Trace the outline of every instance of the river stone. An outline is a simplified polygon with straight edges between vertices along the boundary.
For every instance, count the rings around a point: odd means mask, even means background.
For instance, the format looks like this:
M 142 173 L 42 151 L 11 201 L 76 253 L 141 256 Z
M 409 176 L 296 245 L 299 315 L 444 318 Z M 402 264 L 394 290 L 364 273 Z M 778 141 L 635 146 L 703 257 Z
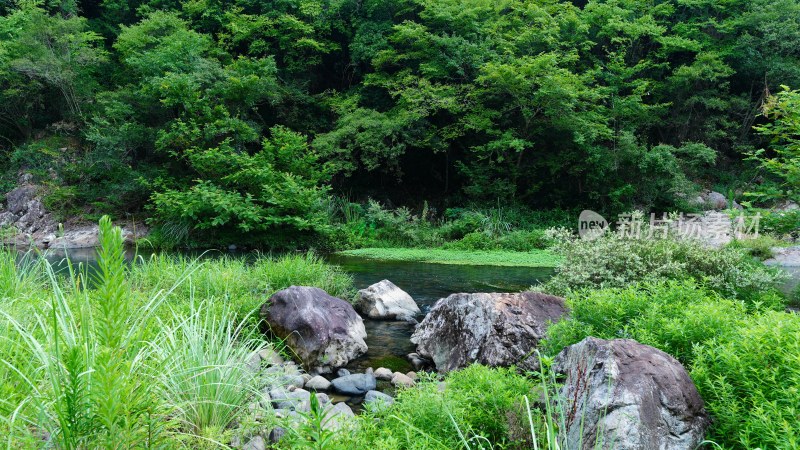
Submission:
M 416 303 L 411 296 L 388 280 L 383 280 L 370 286 L 365 289 L 359 290 L 357 295 L 356 306 L 361 313 L 373 319 L 392 319 L 409 321 L 414 319 L 414 316 L 420 313 L 420 310 Z
M 269 394 L 274 408 L 290 411 L 306 412 L 310 411 L 310 392 L 303 389 L 296 389 L 292 391 L 288 391 L 281 389 L 272 389 Z
M 300 359 L 308 371 L 314 373 L 330 373 L 333 368 L 342 366 L 367 351 L 367 346 L 364 340 L 366 333 L 363 321 L 350 304 L 338 298 L 331 296 L 321 289 L 313 287 L 292 286 L 274 294 L 261 308 L 261 316 L 265 318 L 272 332 L 286 343 Z
M 266 441 L 262 436 L 258 435 L 254 437 L 249 441 L 242 448 L 242 450 L 266 450 Z
M 432 360 L 437 370 L 443 373 L 465 367 L 475 362 L 490 366 L 505 366 L 516 365 L 524 369 L 538 369 L 538 359 L 532 355 L 540 340 L 545 337 L 548 324 L 557 321 L 568 312 L 562 298 L 535 292 L 518 293 L 497 293 L 453 294 L 446 298 L 438 300 L 424 320 L 417 326 L 410 341 L 417 345 L 417 353 L 422 357 Z
M 392 371 L 386 368 L 382 367 L 380 367 L 374 371 L 374 375 L 377 379 L 386 381 L 390 381 L 393 375 Z
M 375 389 L 377 384 L 375 376 L 368 374 L 352 374 L 346 376 L 337 378 L 331 381 L 332 388 L 337 392 L 342 394 L 354 396 L 363 395 L 369 391 Z
M 398 387 L 409 387 L 414 385 L 415 381 L 406 375 L 399 372 L 395 372 L 391 380 L 392 385 Z
M 655 348 L 627 339 L 604 340 L 591 337 L 564 349 L 555 359 L 553 367 L 557 374 L 567 375 L 560 395 L 567 400 L 566 439 L 566 448 L 589 450 L 595 448 L 595 442 L 601 442 L 603 447 L 624 450 L 642 450 L 646 449 L 677 450 L 695 449 L 703 441 L 706 429 L 710 422 L 701 397 L 683 366 L 673 357 Z
M 332 406 L 326 407 L 326 420 L 323 425 L 323 428 L 328 430 L 335 431 L 344 428 L 355 416 L 351 408 L 343 402 L 339 402 Z
M 331 385 L 330 381 L 319 375 L 315 376 L 305 383 L 305 388 L 318 391 L 322 390 L 323 391 L 329 389 Z
M 390 406 L 394 403 L 394 398 L 384 393 L 375 390 L 371 390 L 367 392 L 364 398 L 364 405 L 368 407 L 374 411 L 381 411 Z
M 704 195 L 705 205 L 707 208 L 717 210 L 723 210 L 728 208 L 728 201 L 726 197 L 721 193 L 712 191 Z

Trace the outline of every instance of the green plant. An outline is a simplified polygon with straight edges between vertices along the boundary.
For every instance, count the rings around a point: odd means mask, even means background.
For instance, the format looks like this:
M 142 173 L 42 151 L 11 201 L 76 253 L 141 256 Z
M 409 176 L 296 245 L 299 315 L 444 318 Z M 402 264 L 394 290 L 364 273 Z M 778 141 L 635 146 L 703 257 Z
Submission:
M 51 268 L 47 266 L 51 287 L 49 304 L 21 322 L 8 311 L 2 311 L 2 317 L 19 337 L 4 340 L 2 356 L 7 377 L 15 379 L 21 393 L 3 404 L 0 413 L 9 427 L 11 442 L 17 436 L 29 436 L 31 431 L 48 434 L 55 444 L 65 449 L 126 442 L 131 445 L 152 446 L 160 440 L 164 425 L 153 417 L 164 413 L 152 396 L 152 385 L 143 375 L 146 371 L 144 342 L 148 336 L 147 324 L 163 297 L 156 295 L 143 304 L 137 304 L 130 292 L 125 275 L 126 267 L 122 251 L 122 232 L 106 217 L 100 221 L 100 249 L 98 255 L 98 273 L 94 279 L 95 290 L 84 290 L 85 280 L 73 273 L 67 290 L 62 289 Z
M 797 111 L 800 107 L 800 91 L 792 90 L 783 85 L 783 90 L 777 94 L 768 97 L 763 106 L 763 114 L 772 121 L 754 128 L 769 140 L 771 148 L 769 153 L 762 149 L 753 153 L 751 157 L 760 162 L 762 167 L 780 179 L 783 187 L 782 198 L 798 199 L 800 195 L 796 190 L 800 183 L 800 115 Z
M 782 312 L 767 312 L 749 321 L 733 333 L 717 339 L 699 348 L 691 371 L 691 375 L 715 420 L 711 430 L 711 437 L 726 448 L 766 448 L 787 449 L 800 447 L 800 423 L 796 420 L 800 409 L 800 361 L 797 356 L 800 352 L 800 317 Z
M 544 346 L 548 354 L 555 355 L 566 346 L 574 344 L 589 336 L 605 339 L 629 338 L 660 349 L 674 356 L 686 364 L 692 361 L 695 347 L 715 338 L 723 340 L 734 333 L 747 321 L 748 307 L 743 303 L 722 298 L 716 293 L 691 280 L 681 280 L 639 284 L 623 288 L 611 288 L 573 292 L 567 299 L 571 311 L 570 320 L 564 320 L 550 326 Z M 774 294 L 763 294 L 756 308 L 782 309 L 781 298 Z
M 202 436 L 209 430 L 223 430 L 242 415 L 250 401 L 258 401 L 264 380 L 246 365 L 254 351 L 264 345 L 263 337 L 257 335 L 255 329 L 243 327 L 249 322 L 240 320 L 228 305 L 220 311 L 210 305 L 216 300 L 212 297 L 199 302 L 192 301 L 187 315 L 176 311 L 169 322 L 159 323 L 160 333 L 152 343 L 148 359 L 159 363 L 153 372 L 158 374 L 156 380 L 156 393 L 168 409 L 175 412 L 175 418 L 186 432 Z
M 659 239 L 639 239 L 622 237 L 615 233 L 594 240 L 574 239 L 563 241 L 556 249 L 563 257 L 563 261 L 552 278 L 537 289 L 556 294 L 565 294 L 571 290 L 578 290 L 586 288 L 623 287 L 630 283 L 690 279 L 703 283 L 713 290 L 727 297 L 740 298 L 751 302 L 759 299 L 762 291 L 774 289 L 784 276 L 778 271 L 764 266 L 740 250 L 734 248 L 712 249 L 693 241 L 673 238 Z

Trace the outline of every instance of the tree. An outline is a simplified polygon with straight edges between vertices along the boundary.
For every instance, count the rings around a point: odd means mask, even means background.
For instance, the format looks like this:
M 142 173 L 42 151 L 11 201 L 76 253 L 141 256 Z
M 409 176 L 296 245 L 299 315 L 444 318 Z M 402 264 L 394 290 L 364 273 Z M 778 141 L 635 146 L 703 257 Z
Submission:
M 791 90 L 785 86 L 782 91 L 775 95 L 768 97 L 763 109 L 763 113 L 771 122 L 755 127 L 758 132 L 769 139 L 770 149 L 757 151 L 753 155 L 760 163 L 762 167 L 780 179 L 782 188 L 778 196 L 795 200 L 800 200 L 800 90 Z

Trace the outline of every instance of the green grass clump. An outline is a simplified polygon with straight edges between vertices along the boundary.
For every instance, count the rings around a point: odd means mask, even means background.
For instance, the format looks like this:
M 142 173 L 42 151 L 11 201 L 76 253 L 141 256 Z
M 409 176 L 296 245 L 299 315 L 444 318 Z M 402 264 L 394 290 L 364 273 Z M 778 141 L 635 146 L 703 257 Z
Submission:
M 800 316 L 781 312 L 768 312 L 753 318 L 727 338 L 721 338 L 699 349 L 691 371 L 691 375 L 715 420 L 711 430 L 712 439 L 727 448 L 795 449 L 800 447 L 800 333 Z
M 349 299 L 353 293 L 352 278 L 339 267 L 327 264 L 319 256 L 309 253 L 298 253 L 279 256 L 261 255 L 250 261 L 236 257 L 210 255 L 206 258 L 193 258 L 183 255 L 155 254 L 148 258 L 144 258 L 132 267 L 131 279 L 136 290 L 144 292 L 157 292 L 171 287 L 170 304 L 180 308 L 190 304 L 188 300 L 193 296 L 200 298 L 216 298 L 213 308 L 231 307 L 240 317 L 251 316 L 275 292 L 293 285 L 305 285 L 319 287 L 334 296 Z
M 462 436 L 481 436 L 497 448 L 513 448 L 513 444 L 520 444 L 523 439 L 514 440 L 520 430 L 512 429 L 517 422 L 509 419 L 509 415 L 524 415 L 522 404 L 524 396 L 531 396 L 536 384 L 533 379 L 518 374 L 512 369 L 494 369 L 478 365 L 473 365 L 462 370 L 450 373 L 445 379 L 446 386 L 443 390 L 435 378 L 420 380 L 415 388 L 398 391 L 394 405 L 389 409 L 373 416 L 361 416 L 353 433 L 341 434 L 329 448 L 428 449 L 447 449 L 464 448 Z M 528 428 L 526 423 L 522 431 Z
M 440 264 L 467 265 L 482 265 L 528 267 L 555 267 L 561 260 L 557 255 L 545 250 L 540 250 L 528 252 L 498 251 L 468 251 L 437 249 L 384 248 L 365 248 L 367 249 L 350 250 L 339 252 L 339 254 L 381 260 L 408 261 L 422 262 Z

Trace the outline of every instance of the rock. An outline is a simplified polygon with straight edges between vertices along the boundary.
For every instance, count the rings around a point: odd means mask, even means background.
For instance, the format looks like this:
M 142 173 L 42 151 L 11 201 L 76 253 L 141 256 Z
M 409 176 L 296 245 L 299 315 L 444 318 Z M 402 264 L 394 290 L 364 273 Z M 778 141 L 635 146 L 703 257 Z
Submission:
M 768 265 L 775 265 L 785 267 L 800 267 L 800 246 L 795 246 L 791 247 L 775 247 L 771 249 L 773 257 L 763 262 Z
M 364 340 L 366 333 L 363 321 L 348 302 L 331 296 L 321 289 L 310 287 L 292 286 L 273 295 L 261 309 L 261 316 L 265 318 L 274 334 L 285 341 L 303 363 L 309 372 L 318 373 L 329 373 L 333 368 L 342 366 L 367 351 L 367 346 Z
M 783 203 L 774 208 L 776 211 L 783 212 L 800 210 L 800 205 L 799 205 L 795 202 L 789 201 L 787 201 Z
M 548 324 L 559 320 L 567 311 L 562 298 L 535 292 L 525 292 L 516 294 L 483 293 L 467 294 L 454 294 L 437 302 L 426 317 L 416 328 L 410 340 L 416 344 L 418 356 L 431 359 L 439 372 L 446 372 L 465 367 L 475 362 L 491 366 L 509 366 L 515 364 L 524 369 L 534 369 L 538 367 L 538 359 L 532 354 L 541 339 L 545 337 Z
M 324 429 L 335 431 L 344 428 L 350 420 L 354 418 L 355 416 L 351 408 L 346 403 L 341 402 L 327 408 L 327 416 L 323 426 Z
M 332 388 L 337 392 L 342 394 L 354 396 L 364 395 L 367 392 L 376 388 L 376 379 L 373 375 L 365 374 L 352 374 L 346 376 L 337 378 L 331 381 Z
M 624 450 L 645 449 L 679 450 L 694 449 L 703 441 L 706 429 L 710 422 L 699 393 L 683 367 L 675 358 L 661 351 L 632 340 L 617 339 L 608 341 L 590 337 L 563 350 L 555 359 L 553 368 L 557 373 L 567 375 L 561 394 L 568 401 L 566 424 L 566 448 L 593 449 L 597 441 L 605 447 Z
M 312 390 L 319 391 L 324 391 L 329 389 L 331 385 L 330 381 L 319 375 L 312 378 L 305 383 L 305 387 Z
M 373 411 L 381 411 L 392 405 L 394 402 L 394 398 L 388 395 L 378 391 L 372 390 L 366 393 L 363 404 Z
M 392 371 L 386 368 L 382 367 L 380 367 L 374 371 L 374 376 L 379 380 L 389 381 L 392 379 L 393 373 Z
M 269 394 L 274 408 L 284 410 L 291 411 L 306 412 L 310 411 L 310 392 L 303 389 L 296 389 L 293 391 L 288 391 L 278 388 L 270 391 Z
M 264 373 L 269 374 L 271 379 L 271 385 L 281 387 L 293 386 L 302 388 L 304 385 L 304 381 L 303 374 L 301 374 L 296 366 L 292 364 L 285 364 L 277 366 L 271 366 L 264 370 Z
M 413 320 L 415 315 L 419 314 L 420 310 L 416 303 L 411 296 L 388 280 L 383 280 L 357 292 L 356 308 L 363 314 L 373 319 L 380 319 Z
M 350 375 L 352 373 L 347 369 L 345 368 L 341 368 L 336 371 L 337 378 L 338 377 L 342 377 Z
M 392 385 L 399 387 L 409 387 L 414 385 L 415 381 L 406 375 L 399 372 L 395 372 L 391 380 Z
M 415 381 L 418 379 L 418 376 L 416 372 L 410 371 L 405 374 L 408 378 L 409 378 Z
M 257 435 L 245 444 L 242 448 L 242 450 L 266 450 L 266 443 L 265 439 L 261 436 Z
M 704 195 L 704 202 L 705 206 L 709 209 L 720 210 L 724 210 L 728 208 L 728 201 L 726 197 L 721 193 L 712 191 Z
M 250 356 L 245 364 L 248 371 L 255 373 L 261 371 L 261 359 L 257 352 L 253 352 Z
M 283 437 L 286 433 L 285 429 L 281 427 L 276 427 L 270 431 L 269 438 L 270 443 L 274 444 L 279 442 Z
M 419 354 L 414 352 L 407 355 L 407 359 L 411 362 L 412 367 L 416 370 L 420 370 L 426 367 L 430 366 L 430 361 L 421 357 Z
M 330 398 L 327 394 L 323 393 L 315 393 L 315 394 L 320 405 L 324 405 L 329 403 L 331 402 Z
M 52 240 L 48 244 L 49 248 L 62 249 L 93 248 L 99 245 L 99 226 L 92 223 L 92 225 L 83 226 L 64 231 L 61 235 Z
M 270 347 L 266 347 L 258 351 L 258 354 L 262 361 L 264 361 L 269 365 L 281 365 L 285 363 L 284 359 L 280 355 L 280 354 Z

